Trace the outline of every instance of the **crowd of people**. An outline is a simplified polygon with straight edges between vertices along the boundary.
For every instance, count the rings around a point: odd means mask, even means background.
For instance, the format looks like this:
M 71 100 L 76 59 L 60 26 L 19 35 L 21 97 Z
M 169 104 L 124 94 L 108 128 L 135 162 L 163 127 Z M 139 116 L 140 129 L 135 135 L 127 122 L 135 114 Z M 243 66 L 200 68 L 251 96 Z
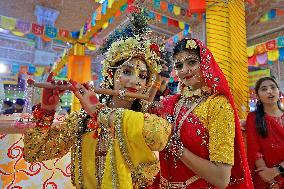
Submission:
M 185 188 L 189 189 L 206 188 L 254 188 L 258 189 L 267 188 L 276 188 L 280 189 L 284 187 L 284 117 L 283 110 L 279 102 L 279 87 L 276 81 L 271 77 L 262 78 L 256 84 L 255 90 L 258 98 L 256 111 L 249 113 L 244 127 L 247 134 L 247 152 L 243 141 L 241 127 L 234 101 L 226 79 L 210 51 L 201 40 L 190 38 L 185 38 L 178 42 L 171 53 L 166 50 L 162 50 L 155 42 L 145 35 L 145 30 L 129 36 L 124 36 L 113 41 L 105 54 L 102 73 L 104 77 L 100 88 L 118 91 L 118 95 L 109 94 L 97 95 L 89 85 L 77 83 L 76 81 L 64 82 L 54 81 L 52 72 L 48 77 L 47 81 L 57 86 L 53 89 L 44 89 L 41 103 L 34 107 L 33 113 L 35 128 L 30 128 L 24 132 L 24 159 L 29 162 L 36 162 L 64 156 L 71 148 L 72 156 L 72 183 L 77 188 L 173 188 Z M 63 91 L 57 88 L 61 85 L 67 85 L 80 101 L 82 109 L 67 115 L 65 121 L 58 127 L 52 127 L 53 117 Z M 175 94 L 167 88 L 166 82 L 173 68 L 179 79 L 179 92 Z M 147 102 L 139 97 L 148 94 L 150 90 L 158 92 L 153 102 Z M 127 96 L 128 93 L 136 94 L 138 98 Z M 153 151 L 159 151 L 158 158 L 154 155 Z

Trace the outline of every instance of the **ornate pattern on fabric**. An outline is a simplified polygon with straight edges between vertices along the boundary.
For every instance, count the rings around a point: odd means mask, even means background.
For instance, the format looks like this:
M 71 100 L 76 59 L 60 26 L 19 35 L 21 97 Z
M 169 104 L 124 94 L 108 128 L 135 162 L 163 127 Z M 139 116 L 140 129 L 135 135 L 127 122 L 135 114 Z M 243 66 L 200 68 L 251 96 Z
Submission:
M 40 162 L 56 158 L 60 158 L 69 152 L 69 151 L 72 146 L 71 163 L 71 176 L 72 182 L 75 186 L 75 180 L 77 179 L 80 186 L 83 183 L 82 178 L 81 155 L 81 136 L 84 130 L 83 126 L 84 124 L 83 122 L 87 115 L 85 111 L 81 111 L 72 113 L 65 121 L 65 122 L 57 127 L 53 127 L 49 129 L 34 128 L 26 131 L 24 135 L 24 145 L 25 143 L 24 152 L 24 157 L 26 161 L 31 162 Z M 78 178 L 75 178 L 75 172 L 78 170 Z M 75 162 L 77 162 L 78 169 L 75 171 Z
M 57 127 L 53 127 L 49 129 L 33 128 L 26 131 L 24 135 L 24 141 L 25 145 L 24 152 L 24 156 L 25 160 L 29 162 L 42 161 L 50 159 L 57 158 L 64 156 L 65 154 L 69 152 L 70 148 L 74 144 L 76 136 L 74 133 L 76 133 L 78 128 L 81 123 L 81 115 L 77 115 L 75 112 L 68 117 L 64 123 Z
M 71 175 L 72 183 L 76 188 L 87 188 L 98 187 L 99 180 L 98 167 L 101 172 L 101 183 L 98 188 L 123 188 L 147 186 L 152 183 L 159 170 L 159 162 L 151 150 L 146 141 L 147 137 L 149 141 L 156 140 L 162 140 L 151 145 L 154 150 L 163 149 L 171 132 L 171 125 L 161 118 L 156 116 L 122 109 L 117 109 L 115 113 L 114 128 L 105 128 L 108 134 L 105 139 L 109 140 L 107 141 L 104 151 L 100 151 L 101 155 L 105 158 L 100 165 L 96 162 L 97 148 L 100 148 L 100 141 L 94 137 L 95 130 L 88 128 L 88 122 L 90 118 L 85 111 L 74 112 L 67 117 L 63 124 L 56 127 L 52 127 L 48 129 L 36 128 L 29 130 L 25 133 L 25 148 L 24 150 L 25 158 L 34 164 L 44 165 L 42 161 L 54 158 L 61 157 L 69 151 L 71 146 L 71 163 L 69 166 L 69 178 Z M 134 128 L 133 125 L 134 119 L 136 123 Z M 41 161 L 38 163 L 33 163 L 36 161 Z M 102 170 L 99 168 L 103 164 Z M 112 133 L 115 129 L 116 134 Z M 151 131 L 150 127 L 154 128 Z
M 245 185 L 248 187 L 252 187 L 252 183 L 249 170 L 248 164 L 246 159 L 244 143 L 243 142 L 242 134 L 240 126 L 240 123 L 237 110 L 234 102 L 232 94 L 225 76 L 215 60 L 212 54 L 206 46 L 200 41 L 195 39 L 196 42 L 200 49 L 201 65 L 200 67 L 202 71 L 203 76 L 208 87 L 212 89 L 214 94 L 221 94 L 226 96 L 233 110 L 235 122 L 235 146 L 234 165 L 232 169 L 232 183 L 245 178 Z
M 119 108 L 116 112 L 115 128 L 120 145 L 120 148 L 124 157 L 126 163 L 128 167 L 131 171 L 131 174 L 134 185 L 139 186 L 139 187 L 146 186 L 150 183 L 153 182 L 153 179 L 156 175 L 159 169 L 159 161 L 157 160 L 152 162 L 142 163 L 142 162 L 137 165 L 139 166 L 135 166 L 131 158 L 130 154 L 128 150 L 128 141 L 126 136 L 124 132 L 123 132 L 125 129 L 123 125 L 124 125 L 121 121 L 123 117 L 124 110 Z M 157 122 L 152 123 L 152 126 L 156 126 L 163 122 L 158 119 Z M 147 123 L 145 124 L 145 119 L 144 121 L 144 125 L 143 130 L 144 130 Z M 166 139 L 168 137 L 169 133 L 166 135 Z M 161 139 L 165 140 L 165 137 Z
M 199 118 L 208 130 L 209 138 L 209 154 L 210 161 L 228 164 L 233 165 L 234 163 L 234 145 L 235 129 L 234 116 L 233 111 L 228 101 L 225 96 L 219 95 L 218 96 L 212 95 L 208 100 L 203 103 L 197 108 L 193 111 Z
M 70 152 L 61 158 L 56 158 L 52 160 L 41 162 L 37 162 L 29 163 L 24 160 L 23 155 L 23 147 L 24 149 L 23 138 L 24 138 L 22 134 L 0 134 L 0 151 L 1 157 L 0 162 L 1 188 L 23 188 L 36 189 L 40 188 L 44 189 L 53 188 L 63 188 L 62 183 L 64 183 L 64 188 L 72 189 L 73 187 L 70 179 L 71 175 Z
M 154 151 L 159 151 L 163 150 L 168 140 L 168 136 L 170 135 L 171 131 L 171 126 L 166 120 L 158 118 L 158 116 L 151 114 L 146 113 L 145 115 L 144 113 L 144 125 L 143 134 L 145 138 L 147 145 Z
M 194 176 L 190 178 L 184 182 L 170 182 L 166 179 L 161 176 L 160 189 L 167 189 L 182 188 L 182 189 L 187 187 L 199 179 L 201 179 L 197 176 Z
M 212 95 L 197 106 L 186 118 L 181 128 L 181 140 L 185 147 L 202 158 L 221 163 L 232 164 L 234 163 L 234 135 L 235 131 L 234 116 L 230 105 L 226 97 L 222 95 Z M 171 164 L 167 164 L 167 162 L 173 162 L 173 158 L 165 150 L 159 154 L 161 154 L 160 160 L 161 162 L 162 176 L 170 182 L 179 182 L 183 183 L 196 174 L 187 168 L 181 161 L 177 161 L 175 166 Z M 166 113 L 173 114 L 174 110 L 174 104 L 177 104 L 177 100 L 179 99 L 179 95 L 165 98 L 164 101 L 164 107 L 168 107 Z M 195 182 L 189 185 L 188 188 L 201 187 L 206 187 L 208 188 L 213 187 L 203 179 L 199 179 L 198 182 Z M 182 117 L 186 114 L 188 108 L 185 103 L 181 108 L 180 112 L 177 116 L 177 122 L 179 123 Z M 170 174 L 176 172 L 181 174 Z M 222 140 L 221 140 L 217 137 L 222 137 Z M 165 162 L 164 158 L 168 159 Z
M 230 106 L 232 112 L 227 115 L 222 114 L 218 116 L 224 116 L 226 122 L 221 125 L 213 121 L 214 126 L 210 126 L 208 115 L 203 112 L 197 115 L 193 109 L 193 113 L 189 114 L 187 119 L 185 120 L 180 132 L 182 141 L 185 147 L 198 156 L 205 159 L 209 159 L 209 149 L 211 154 L 213 151 L 222 149 L 220 153 L 216 153 L 211 157 L 213 161 L 231 163 L 229 164 L 234 164 L 232 170 L 230 186 L 227 188 L 245 188 L 243 187 L 251 188 L 252 184 L 249 172 L 247 161 L 245 155 L 245 150 L 242 137 L 238 115 L 228 83 L 225 77 L 208 48 L 200 41 L 195 39 L 186 39 L 191 41 L 195 41 L 200 50 L 200 68 L 207 87 L 211 89 L 213 95 L 223 95 L 228 102 L 223 108 L 228 111 Z M 163 161 L 163 158 L 167 158 L 167 154 L 163 151 L 161 154 L 161 172 L 166 179 L 172 178 L 170 181 L 184 181 L 195 175 L 194 173 L 178 161 L 176 167 L 167 163 L 167 161 Z M 180 96 L 176 95 L 165 99 L 163 106 L 163 117 L 174 117 L 175 108 Z M 221 143 L 213 141 L 213 146 L 210 142 L 210 134 L 216 135 L 224 139 L 225 136 L 229 138 L 234 136 L 235 132 L 235 139 L 229 139 L 227 144 L 223 146 L 219 146 Z M 190 187 L 204 188 L 212 186 L 204 180 L 200 179 L 201 180 L 195 183 Z M 188 108 L 185 106 L 180 109 L 180 116 L 173 118 L 179 120 L 186 112 Z M 226 130 L 224 137 L 219 133 L 224 129 Z M 232 147 L 228 147 L 229 153 L 223 152 L 226 151 L 227 146 L 231 146 L 234 145 L 234 150 Z M 168 161 L 172 162 L 173 158 L 169 157 Z M 217 110 L 218 114 L 220 114 L 220 110 Z M 213 129 L 218 129 L 221 131 L 216 131 Z M 231 152 L 234 152 L 234 156 L 232 156 Z M 225 116 L 230 116 L 234 116 L 230 118 Z M 234 122 L 236 126 L 232 126 Z M 231 130 L 235 127 L 235 131 Z M 222 108 L 222 105 L 218 107 Z

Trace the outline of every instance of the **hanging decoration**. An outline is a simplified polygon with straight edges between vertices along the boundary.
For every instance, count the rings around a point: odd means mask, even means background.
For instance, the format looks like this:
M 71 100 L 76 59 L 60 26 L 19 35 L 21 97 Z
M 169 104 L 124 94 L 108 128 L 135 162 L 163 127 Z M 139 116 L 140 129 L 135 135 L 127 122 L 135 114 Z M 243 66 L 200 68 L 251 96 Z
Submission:
M 173 43 L 176 43 L 183 38 L 187 36 L 188 36 L 188 35 L 190 32 L 190 28 L 188 29 L 186 29 L 175 35 L 165 41 L 164 42 L 166 46 L 171 45 L 173 45 Z
M 43 35 L 44 27 L 44 26 L 34 23 L 32 25 L 32 33 L 39 36 Z
M 276 17 L 282 16 L 284 15 L 284 11 L 282 7 L 282 9 L 280 8 L 276 8 L 274 9 L 269 10 L 266 14 L 265 14 L 261 17 L 259 21 L 262 22 L 268 22 L 272 20 L 278 18 Z
M 80 35 L 80 31 L 69 31 L 64 29 L 53 27 L 47 26 L 43 26 L 36 23 L 32 23 L 18 19 L 13 18 L 0 15 L 0 27 L 15 35 L 20 36 L 25 36 L 29 38 L 34 35 L 41 37 L 46 41 L 50 41 L 52 39 L 57 39 L 65 42 L 69 42 L 75 44 L 78 39 Z M 81 36 L 83 41 L 90 41 L 84 37 L 92 27 L 96 27 L 96 32 L 101 30 L 107 28 L 109 24 L 113 22 L 113 19 L 109 19 L 112 17 L 119 14 L 127 9 L 128 5 L 127 1 L 123 0 L 118 3 L 113 1 L 109 2 L 111 0 L 105 0 L 103 4 L 101 4 L 84 25 Z M 5 31 L 0 31 L 3 32 Z
M 162 22 L 160 23 L 165 24 L 171 26 L 177 27 L 181 29 L 187 29 L 188 31 L 189 27 L 189 24 L 185 23 L 186 22 L 176 20 L 168 17 L 164 15 L 159 14 L 151 11 L 149 11 L 148 14 L 149 18 L 154 19 L 157 21 Z
M 263 65 L 267 63 L 268 59 L 267 53 L 262 53 L 264 54 L 260 54 L 256 56 L 256 61 L 261 65 Z
M 189 9 L 191 13 L 204 13 L 206 8 L 206 1 L 204 0 L 188 0 Z
M 259 66 L 267 64 L 272 64 L 276 61 L 283 62 L 284 52 L 284 36 L 281 36 L 275 39 L 271 40 L 270 40 L 264 43 L 258 44 L 254 46 L 248 47 L 247 48 L 248 62 L 249 66 Z

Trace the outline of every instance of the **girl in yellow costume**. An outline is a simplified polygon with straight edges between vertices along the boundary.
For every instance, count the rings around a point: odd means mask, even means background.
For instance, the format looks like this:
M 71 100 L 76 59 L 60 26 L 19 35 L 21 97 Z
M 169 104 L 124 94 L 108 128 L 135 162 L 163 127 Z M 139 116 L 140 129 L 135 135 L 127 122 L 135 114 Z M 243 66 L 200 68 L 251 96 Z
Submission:
M 43 94 L 42 103 L 33 111 L 36 127 L 25 132 L 24 145 L 24 158 L 29 162 L 43 161 L 64 156 L 71 148 L 72 154 L 72 181 L 76 188 L 101 188 L 105 189 L 114 188 L 137 188 L 149 185 L 159 170 L 159 163 L 152 151 L 161 151 L 165 146 L 171 131 L 171 125 L 165 120 L 154 115 L 145 113 L 141 113 L 141 106 L 138 99 L 129 98 L 124 96 L 125 92 L 130 92 L 140 94 L 145 93 L 150 85 L 153 74 L 157 73 L 159 57 L 157 45 L 144 38 L 140 38 L 136 34 L 135 37 L 123 38 L 113 43 L 107 53 L 103 65 L 103 75 L 105 78 L 101 87 L 111 89 L 120 90 L 120 96 L 102 96 L 103 103 L 99 103 L 94 92 L 87 87 L 72 81 L 73 91 L 80 101 L 84 109 L 78 112 L 75 112 L 66 118 L 65 122 L 58 127 L 51 127 L 55 107 L 59 99 L 58 95 L 62 92 L 57 89 L 44 89 Z M 47 80 L 53 83 L 52 73 Z

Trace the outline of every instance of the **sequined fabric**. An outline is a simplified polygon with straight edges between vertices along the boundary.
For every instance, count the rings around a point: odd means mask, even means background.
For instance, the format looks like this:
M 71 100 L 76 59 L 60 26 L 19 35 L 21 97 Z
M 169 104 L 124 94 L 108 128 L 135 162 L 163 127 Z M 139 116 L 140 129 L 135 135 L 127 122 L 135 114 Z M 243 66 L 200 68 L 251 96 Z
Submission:
M 64 156 L 65 154 L 69 152 L 71 146 L 73 146 L 76 138 L 75 134 L 78 128 L 72 126 L 73 124 L 76 125 L 76 121 L 79 122 L 79 119 L 74 119 L 75 114 L 73 113 L 67 118 L 65 122 L 61 124 L 57 127 L 55 127 L 48 129 L 42 129 L 38 127 L 27 130 L 24 135 L 24 145 L 25 143 L 24 152 L 24 157 L 26 161 L 31 162 L 43 161 Z M 67 123 L 73 121 L 72 125 Z
M 209 143 L 209 157 L 210 161 L 216 162 L 233 165 L 234 163 L 234 149 L 235 127 L 234 116 L 232 108 L 229 103 L 225 96 L 220 95 L 216 96 L 214 95 L 209 98 L 203 103 L 198 106 L 194 111 L 194 113 L 206 127 L 208 131 Z M 198 130 L 196 133 L 198 134 Z
M 200 69 L 207 87 L 209 87 L 214 95 L 223 95 L 227 100 L 232 109 L 233 118 L 235 125 L 234 153 L 234 164 L 232 168 L 230 184 L 227 188 L 236 188 L 240 189 L 245 188 L 253 188 L 248 165 L 246 158 L 245 152 L 239 120 L 232 94 L 227 81 L 225 77 L 209 49 L 205 45 L 204 43 L 196 39 L 185 39 L 188 40 L 194 40 L 199 49 L 200 60 Z M 192 152 L 200 155 L 200 157 L 209 157 L 209 148 L 210 144 L 208 144 L 209 136 L 209 127 L 205 128 L 208 123 L 202 122 L 202 117 L 206 115 L 194 115 L 195 109 L 191 115 L 190 113 L 187 120 L 196 124 L 193 124 L 192 132 L 185 132 L 181 127 L 181 138 L 192 140 L 193 147 L 191 148 Z M 174 165 L 170 165 L 165 161 L 161 162 L 161 172 L 165 178 L 170 178 L 174 181 L 184 181 L 190 177 L 193 173 L 186 168 L 181 168 L 177 170 L 174 169 Z M 172 103 L 164 103 L 162 111 L 165 112 L 169 112 L 173 113 L 176 105 L 180 97 L 177 95 L 167 100 Z M 211 185 L 205 183 L 202 179 L 198 179 L 190 188 L 207 188 Z M 228 136 L 233 135 L 230 131 L 230 124 L 224 124 L 224 127 L 228 128 L 227 132 Z M 211 159 L 216 158 L 214 161 L 220 161 L 216 154 Z M 218 115 L 227 117 L 222 112 L 224 111 L 219 111 Z M 221 162 L 228 160 L 230 163 L 230 155 Z M 176 118 L 175 116 L 171 116 L 163 115 L 172 119 Z M 210 134 L 217 133 L 213 129 Z M 190 146 L 185 141 L 184 146 Z M 200 137 L 193 137 L 193 135 L 197 135 Z M 208 121 L 208 118 L 203 120 Z M 173 160 L 169 159 L 170 163 Z M 179 166 L 178 161 L 176 166 Z M 207 149 L 205 146 L 209 145 Z M 212 150 L 210 146 L 210 153 Z M 230 139 L 228 144 L 231 143 Z M 218 142 L 214 143 L 218 145 Z M 171 171 L 167 171 L 168 168 Z
M 204 101 L 199 104 L 187 117 L 181 127 L 181 140 L 186 148 L 198 156 L 211 161 L 229 164 L 233 165 L 234 159 L 234 129 L 235 131 L 234 115 L 231 107 L 226 97 L 219 95 L 212 95 Z M 176 168 L 173 164 L 173 158 L 165 150 L 160 153 L 161 169 L 161 176 L 171 182 L 184 182 L 195 175 L 192 171 L 187 168 L 181 161 L 177 161 Z M 164 104 L 169 112 L 164 113 L 173 114 L 175 105 L 180 98 L 179 94 L 166 99 Z M 190 184 L 187 188 L 203 187 L 208 188 L 213 187 L 203 179 L 198 179 L 198 180 Z M 184 106 L 181 107 L 180 113 L 177 116 L 177 122 L 179 122 L 189 107 Z
M 152 114 L 145 113 L 147 114 L 144 114 L 145 122 L 143 133 L 143 134 L 145 137 L 145 141 L 152 151 L 159 151 L 163 150 L 168 140 L 168 137 L 171 133 L 171 127 L 167 121 L 163 119 L 161 119 L 157 116 Z
M 24 155 L 26 160 L 30 162 L 42 161 L 65 155 L 71 148 L 72 178 L 72 184 L 78 188 L 126 188 L 136 188 L 142 185 L 147 185 L 151 183 L 154 177 L 159 172 L 159 162 L 154 155 L 151 150 L 159 150 L 163 149 L 171 132 L 171 125 L 165 120 L 154 115 L 148 114 L 144 114 L 128 110 L 120 109 L 115 111 L 115 135 L 109 138 L 107 145 L 102 172 L 98 173 L 98 164 L 96 159 L 97 146 L 99 146 L 98 140 L 93 137 L 95 131 L 85 127 L 88 117 L 84 111 L 72 113 L 60 127 L 52 127 L 48 129 L 37 128 L 28 130 L 24 135 L 25 139 Z M 98 186 L 99 175 L 101 175 L 101 186 Z

